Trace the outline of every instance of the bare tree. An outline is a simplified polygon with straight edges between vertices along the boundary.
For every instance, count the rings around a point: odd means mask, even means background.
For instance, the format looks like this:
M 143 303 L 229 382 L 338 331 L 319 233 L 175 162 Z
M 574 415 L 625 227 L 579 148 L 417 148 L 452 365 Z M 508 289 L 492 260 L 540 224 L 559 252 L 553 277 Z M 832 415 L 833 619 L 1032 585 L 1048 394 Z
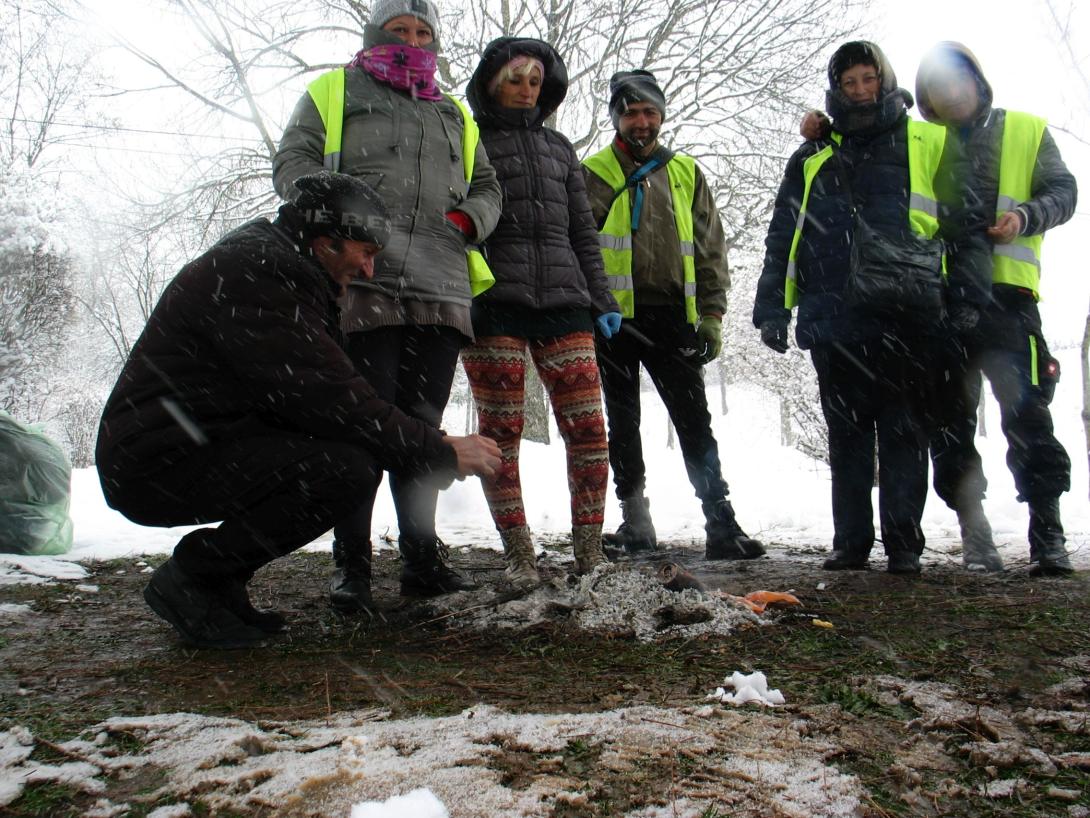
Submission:
M 56 148 L 83 135 L 81 125 L 87 122 L 89 91 L 97 87 L 98 80 L 88 49 L 75 34 L 57 3 L 46 0 L 0 0 L 0 163 L 6 166 L 36 167 L 58 152 Z
M 862 0 L 549 0 L 538 5 L 522 0 L 463 1 L 444 6 L 440 66 L 441 84 L 457 93 L 463 89 L 488 41 L 502 35 L 534 36 L 549 42 L 564 56 L 569 68 L 569 92 L 554 121 L 584 156 L 607 144 L 612 134 L 607 108 L 610 76 L 619 69 L 644 68 L 655 72 L 668 98 L 668 111 L 662 139 L 696 158 L 705 169 L 720 206 L 731 249 L 753 244 L 764 221 L 800 112 L 810 107 L 809 90 L 827 51 L 849 34 Z M 193 168 L 162 201 L 160 220 L 148 220 L 149 230 L 162 229 L 176 219 L 200 218 L 206 238 L 222 227 L 271 210 L 276 202 L 269 182 L 272 157 L 289 109 L 316 73 L 346 62 L 359 47 L 369 7 L 355 0 L 330 0 L 303 8 L 286 0 L 158 0 L 158 5 L 197 45 L 199 53 L 172 51 L 163 57 L 133 35 L 116 33 L 117 40 L 154 72 L 159 81 L 130 91 L 137 94 L 173 92 L 191 128 L 238 134 L 238 141 L 221 150 L 194 155 Z M 544 399 L 528 390 L 531 424 L 548 429 Z
M 1043 0 L 1051 25 L 1053 36 L 1070 71 L 1076 88 L 1075 97 L 1077 109 L 1084 115 L 1090 111 L 1087 101 L 1090 97 L 1090 78 L 1083 67 L 1088 55 L 1079 53 L 1075 46 L 1075 3 L 1062 0 Z M 1081 344 L 1081 357 L 1083 396 L 1081 416 L 1083 423 L 1088 467 L 1090 467 L 1090 311 L 1088 311 Z M 1082 134 L 1072 129 L 1058 127 L 1085 145 L 1090 143 Z

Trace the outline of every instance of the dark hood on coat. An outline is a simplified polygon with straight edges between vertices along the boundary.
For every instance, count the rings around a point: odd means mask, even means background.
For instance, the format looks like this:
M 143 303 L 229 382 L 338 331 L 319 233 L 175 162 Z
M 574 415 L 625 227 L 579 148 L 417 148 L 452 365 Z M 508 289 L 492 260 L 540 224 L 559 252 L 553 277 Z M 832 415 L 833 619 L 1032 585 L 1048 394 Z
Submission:
M 565 63 L 556 50 L 546 42 L 537 39 L 516 37 L 501 37 L 488 44 L 474 73 L 467 85 L 466 94 L 468 102 L 478 123 L 485 127 L 509 128 L 514 124 L 524 124 L 531 127 L 539 126 L 554 113 L 566 96 L 568 85 L 568 76 Z M 533 115 L 523 123 L 514 122 L 509 111 L 498 106 L 487 90 L 488 83 L 507 62 L 520 55 L 530 56 L 541 61 L 545 70 L 537 107 L 528 113 Z
M 827 74 L 830 88 L 826 93 L 826 110 L 832 121 L 834 129 L 841 133 L 867 135 L 881 132 L 893 126 L 914 103 L 911 92 L 898 86 L 896 76 L 892 66 L 882 50 L 872 42 L 859 40 L 846 43 L 839 47 L 829 60 Z M 881 83 L 877 101 L 870 103 L 854 103 L 839 88 L 840 75 L 846 70 L 858 64 L 871 64 L 877 68 Z
M 931 91 L 933 84 L 951 72 L 960 69 L 969 69 L 976 81 L 981 105 L 973 118 L 978 120 L 989 112 L 993 101 L 993 91 L 983 72 L 981 65 L 971 50 L 963 44 L 953 41 L 945 41 L 939 43 L 927 52 L 921 61 L 916 78 L 915 91 L 921 114 L 929 122 L 940 122 L 931 104 Z

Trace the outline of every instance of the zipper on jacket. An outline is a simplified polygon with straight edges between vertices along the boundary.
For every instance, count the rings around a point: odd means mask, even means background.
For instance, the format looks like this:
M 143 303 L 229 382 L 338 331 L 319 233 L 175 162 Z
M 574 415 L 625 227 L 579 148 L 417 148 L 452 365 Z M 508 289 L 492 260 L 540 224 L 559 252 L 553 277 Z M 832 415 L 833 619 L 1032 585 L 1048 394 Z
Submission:
M 533 239 L 530 243 L 534 262 L 529 269 L 535 280 L 534 285 L 534 293 L 535 307 L 540 308 L 543 302 L 542 293 L 543 266 L 541 262 L 541 243 L 542 237 L 539 233 L 541 219 L 534 218 Z M 529 173 L 531 196 L 531 203 L 535 206 L 542 205 L 537 165 L 532 161 L 527 161 Z M 520 141 L 526 149 L 522 152 L 522 156 L 529 159 L 535 155 L 533 151 L 534 146 L 530 137 L 529 128 L 519 128 Z

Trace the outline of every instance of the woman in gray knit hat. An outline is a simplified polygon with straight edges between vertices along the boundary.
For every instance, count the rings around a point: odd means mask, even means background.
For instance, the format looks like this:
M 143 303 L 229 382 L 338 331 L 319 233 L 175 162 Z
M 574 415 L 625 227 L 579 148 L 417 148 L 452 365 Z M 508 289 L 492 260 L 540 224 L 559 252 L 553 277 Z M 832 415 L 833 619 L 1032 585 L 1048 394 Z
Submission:
M 462 345 L 473 340 L 470 306 L 472 295 L 486 284 L 479 282 L 481 268 L 467 254 L 494 229 L 500 214 L 501 196 L 495 173 L 479 140 L 477 129 L 464 106 L 442 93 L 434 82 L 440 23 L 437 6 L 429 0 L 376 0 L 364 32 L 364 48 L 343 68 L 326 73 L 311 83 L 292 114 L 273 164 L 273 181 L 278 192 L 289 201 L 295 195 L 293 180 L 326 167 L 366 180 L 382 196 L 391 213 L 391 239 L 375 262 L 374 278 L 351 285 L 342 305 L 349 357 L 380 395 L 409 415 L 439 427 Z M 408 463 L 389 477 L 398 518 L 402 594 L 430 596 L 469 588 L 473 585 L 448 564 L 446 547 L 435 531 L 436 485 L 416 464 Z M 368 610 L 371 605 L 370 580 L 372 495 L 361 498 L 357 512 L 334 528 L 334 556 L 338 568 L 331 583 L 331 602 L 342 611 Z

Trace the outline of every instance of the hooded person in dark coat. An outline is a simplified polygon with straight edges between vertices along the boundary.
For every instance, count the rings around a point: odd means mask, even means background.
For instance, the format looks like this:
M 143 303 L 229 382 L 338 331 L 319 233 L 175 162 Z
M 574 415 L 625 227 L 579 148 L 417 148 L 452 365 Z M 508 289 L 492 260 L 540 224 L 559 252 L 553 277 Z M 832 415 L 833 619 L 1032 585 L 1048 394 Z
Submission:
M 377 486 L 382 470 L 410 465 L 429 472 L 440 486 L 467 474 L 489 474 L 498 462 L 496 446 L 486 438 L 452 438 L 384 401 L 354 368 L 344 349 L 337 298 L 352 279 L 373 275 L 373 258 L 389 235 L 389 217 L 380 199 L 365 183 L 348 176 L 324 172 L 298 178 L 296 202 L 282 206 L 275 222 L 260 219 L 239 227 L 181 270 L 166 289 L 133 348 L 103 411 L 95 457 L 106 502 L 135 522 L 155 527 L 223 522 L 217 527 L 196 529 L 182 537 L 171 558 L 156 570 L 144 593 L 148 604 L 189 642 L 200 647 L 240 647 L 255 644 L 285 627 L 281 614 L 253 609 L 245 586 L 259 567 L 316 539 L 353 508 L 360 492 Z
M 991 296 L 976 327 L 945 346 L 946 377 L 937 407 L 942 413 L 931 443 L 935 491 L 958 513 L 963 545 L 963 564 L 970 569 L 996 571 L 1003 568 L 982 503 L 987 483 L 974 442 L 982 372 L 987 375 L 1000 408 L 1002 428 L 1008 442 L 1007 462 L 1014 477 L 1019 500 L 1028 503 L 1031 574 L 1063 574 L 1071 572 L 1059 510 L 1059 496 L 1070 488 L 1070 458 L 1055 436 L 1049 407 L 1059 374 L 1058 364 L 1048 351 L 1038 310 L 1041 234 L 1071 218 L 1077 204 L 1077 186 L 1043 120 L 1026 114 L 992 107 L 992 90 L 974 54 L 959 42 L 942 42 L 922 59 L 915 83 L 921 113 L 929 121 L 947 126 L 949 137 L 961 143 L 973 166 L 967 194 L 991 216 L 986 234 L 993 243 Z
M 866 568 L 875 537 L 871 497 L 877 444 L 881 532 L 890 573 L 919 573 L 924 540 L 920 523 L 927 491 L 927 445 L 930 403 L 935 378 L 934 345 L 943 328 L 941 312 L 929 318 L 916 314 L 875 315 L 845 299 L 858 219 L 879 234 L 894 238 L 910 234 L 910 212 L 920 209 L 921 192 L 912 185 L 910 140 L 939 149 L 919 155 L 925 180 L 946 196 L 946 207 L 935 201 L 940 236 L 959 243 L 948 245 L 946 297 L 951 324 L 970 327 L 987 301 L 986 247 L 981 234 L 969 238 L 969 226 L 984 223 L 979 214 L 953 213 L 965 171 L 938 128 L 908 121 L 911 94 L 899 86 L 886 57 L 875 44 L 859 40 L 842 45 L 829 60 L 826 105 L 832 123 L 833 139 L 805 142 L 790 159 L 777 198 L 766 241 L 766 254 L 752 315 L 764 343 L 776 352 L 785 352 L 792 307 L 798 305 L 796 339 L 800 348 L 810 350 L 829 434 L 834 530 L 833 554 L 823 564 L 829 570 Z M 808 187 L 803 180 L 808 168 L 813 177 Z
M 493 518 L 503 542 L 510 581 L 526 588 L 538 582 L 534 547 L 523 504 L 518 457 L 523 423 L 525 356 L 527 350 L 548 393 L 567 450 L 574 554 L 577 572 L 583 573 L 606 561 L 601 545 L 605 495 L 608 477 L 608 453 L 593 335 L 595 325 L 606 338 L 620 325 L 619 308 L 608 286 L 581 167 L 572 145 L 562 134 L 544 125 L 563 100 L 567 90 L 567 72 L 561 56 L 547 43 L 531 38 L 504 37 L 489 43 L 467 88 L 467 96 L 504 195 L 500 220 L 484 246 L 497 283 L 473 302 L 473 326 L 476 339 L 461 355 L 476 400 L 480 432 L 497 440 L 504 456 L 500 471 L 482 482 Z

